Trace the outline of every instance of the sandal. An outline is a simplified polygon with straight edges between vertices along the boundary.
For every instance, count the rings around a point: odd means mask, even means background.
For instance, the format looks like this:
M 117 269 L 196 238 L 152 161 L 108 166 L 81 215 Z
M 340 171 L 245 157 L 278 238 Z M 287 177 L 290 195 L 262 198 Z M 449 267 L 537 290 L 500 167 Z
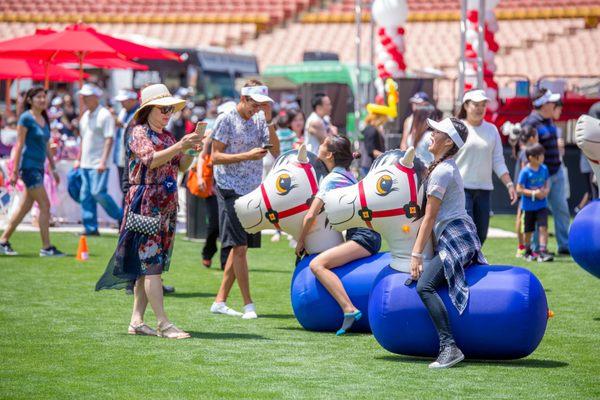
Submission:
M 158 327 L 157 331 L 157 335 L 164 338 L 171 339 L 186 339 L 191 337 L 190 334 L 176 327 L 173 323 L 169 323 L 165 328 Z
M 140 323 L 142 324 L 135 326 L 130 324 L 128 330 L 128 334 L 135 335 L 157 336 L 157 332 L 153 329 L 144 323 Z
M 210 268 L 211 267 L 212 261 L 209 259 L 203 259 L 202 261 L 202 265 L 207 268 Z

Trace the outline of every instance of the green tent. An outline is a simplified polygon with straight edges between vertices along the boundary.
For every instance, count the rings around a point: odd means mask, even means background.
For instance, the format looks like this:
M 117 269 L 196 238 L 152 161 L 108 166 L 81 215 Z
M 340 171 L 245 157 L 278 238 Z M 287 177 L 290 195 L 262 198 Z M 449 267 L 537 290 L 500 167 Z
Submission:
M 355 64 L 346 64 L 335 61 L 309 61 L 301 64 L 285 65 L 273 65 L 268 67 L 262 72 L 262 76 L 267 78 L 278 77 L 283 77 L 295 84 L 300 85 L 308 83 L 333 83 L 344 84 L 350 87 L 354 96 L 357 95 Z M 369 65 L 361 65 L 360 70 L 360 83 L 364 85 L 370 84 L 372 79 L 372 67 Z M 347 123 L 346 128 L 349 133 L 355 131 L 355 118 L 353 113 L 347 114 Z M 361 114 L 365 114 L 365 110 L 361 110 Z

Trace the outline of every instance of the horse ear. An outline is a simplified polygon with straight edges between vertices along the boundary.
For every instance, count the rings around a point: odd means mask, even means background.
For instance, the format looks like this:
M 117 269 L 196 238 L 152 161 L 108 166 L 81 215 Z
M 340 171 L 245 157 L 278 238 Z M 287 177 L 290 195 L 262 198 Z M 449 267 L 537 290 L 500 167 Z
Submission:
M 302 144 L 299 149 L 298 152 L 298 157 L 297 155 L 298 162 L 303 163 L 307 163 L 309 162 L 307 154 L 306 146 L 303 144 Z
M 415 155 L 415 150 L 413 146 L 410 146 L 406 151 L 404 155 L 400 160 L 400 164 L 408 168 L 412 168 Z

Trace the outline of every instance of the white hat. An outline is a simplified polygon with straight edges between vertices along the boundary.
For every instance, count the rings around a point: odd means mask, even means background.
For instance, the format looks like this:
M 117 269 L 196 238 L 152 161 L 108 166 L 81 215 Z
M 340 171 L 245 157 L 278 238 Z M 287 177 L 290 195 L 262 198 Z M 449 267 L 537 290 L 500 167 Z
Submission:
M 552 103 L 557 102 L 561 99 L 561 95 L 558 93 L 553 93 L 548 89 L 541 97 L 533 101 L 532 103 L 534 107 L 540 107 L 545 104 L 548 103 Z
M 484 101 L 488 101 L 489 99 L 486 95 L 484 90 L 478 89 L 474 89 L 476 90 L 471 90 L 465 93 L 463 97 L 462 101 L 463 105 L 466 101 L 480 102 Z
M 137 119 L 141 110 L 149 106 L 175 106 L 175 112 L 182 110 L 185 106 L 186 100 L 178 99 L 172 96 L 167 87 L 163 84 L 153 84 L 141 90 L 141 105 L 135 113 L 133 118 Z
M 101 97 L 103 93 L 103 92 L 100 88 L 95 85 L 87 83 L 82 86 L 78 93 L 79 94 L 83 96 L 92 96 Z
M 250 86 L 248 87 L 243 87 L 241 90 L 241 95 L 251 97 L 255 101 L 259 103 L 270 102 L 274 102 L 274 100 L 268 96 L 268 90 L 267 86 Z
M 114 99 L 116 101 L 121 102 L 127 100 L 136 100 L 138 99 L 138 95 L 136 91 L 128 89 L 120 89 Z
M 446 118 L 439 122 L 433 120 L 428 118 L 427 121 L 428 124 L 432 129 L 446 133 L 457 146 L 460 149 L 464 144 L 464 142 L 457 131 L 451 119 L 450 118 Z

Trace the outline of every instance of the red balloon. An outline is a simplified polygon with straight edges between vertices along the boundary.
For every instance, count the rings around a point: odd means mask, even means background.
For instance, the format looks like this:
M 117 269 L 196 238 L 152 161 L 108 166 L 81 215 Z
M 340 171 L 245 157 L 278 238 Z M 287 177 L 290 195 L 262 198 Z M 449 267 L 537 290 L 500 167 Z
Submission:
M 382 36 L 380 40 L 382 45 L 385 46 L 386 46 L 391 43 L 393 44 L 392 39 L 388 36 Z
M 478 11 L 476 10 L 468 10 L 467 13 L 467 19 L 472 22 L 475 23 L 479 22 L 478 21 Z
M 376 67 L 379 72 L 380 70 L 380 72 L 385 70 L 385 68 L 383 64 L 382 63 L 378 63 Z
M 488 88 L 492 88 L 498 90 L 498 84 L 494 81 L 493 76 L 487 76 L 489 77 L 484 77 L 484 81 L 486 85 Z
M 375 103 L 381 105 L 385 104 L 384 103 L 384 97 L 381 95 L 376 95 L 375 99 Z
M 473 85 L 469 83 L 465 83 L 464 87 L 465 91 L 467 91 L 473 89 Z
M 400 35 L 404 35 L 405 33 L 405 29 L 402 27 L 398 27 L 397 29 L 397 33 Z
M 379 36 L 385 36 L 386 32 L 385 34 L 385 28 L 383 27 L 379 27 L 377 32 Z

